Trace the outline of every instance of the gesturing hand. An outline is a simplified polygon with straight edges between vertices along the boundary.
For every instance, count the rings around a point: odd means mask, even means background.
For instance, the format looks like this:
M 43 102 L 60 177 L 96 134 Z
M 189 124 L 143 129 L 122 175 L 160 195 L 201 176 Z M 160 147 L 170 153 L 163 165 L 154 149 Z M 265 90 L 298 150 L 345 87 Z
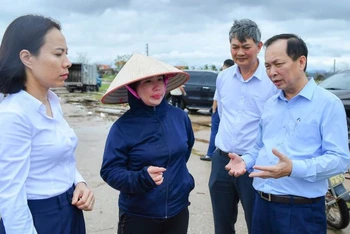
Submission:
M 229 153 L 228 156 L 230 157 L 230 161 L 229 162 L 225 167 L 226 171 L 227 169 L 229 175 L 237 177 L 243 175 L 246 171 L 246 165 L 244 161 L 242 160 L 240 156 L 235 153 Z
M 95 200 L 94 194 L 93 193 L 87 186 L 84 182 L 79 182 L 76 186 L 74 192 L 73 191 L 72 205 L 74 205 L 78 208 L 85 211 L 91 211 L 93 208 Z
M 163 179 L 163 172 L 167 170 L 166 169 L 162 167 L 149 166 L 147 170 L 149 174 L 153 180 L 156 184 L 156 185 L 160 185 L 163 181 L 164 177 Z
M 273 178 L 275 178 L 275 179 L 290 175 L 292 170 L 292 161 L 286 156 L 281 153 L 277 150 L 273 148 L 272 153 L 279 158 L 279 163 L 273 166 L 256 166 L 258 165 L 253 166 L 254 169 L 261 170 L 258 172 L 254 172 L 250 173 L 249 177 Z

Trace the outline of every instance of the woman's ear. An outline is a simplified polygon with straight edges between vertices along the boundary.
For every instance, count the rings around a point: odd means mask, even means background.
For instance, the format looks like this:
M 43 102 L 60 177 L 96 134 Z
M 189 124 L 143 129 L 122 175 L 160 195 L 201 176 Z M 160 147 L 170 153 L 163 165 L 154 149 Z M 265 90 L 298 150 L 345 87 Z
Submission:
M 25 66 L 29 68 L 33 67 L 32 66 L 32 57 L 31 53 L 27 50 L 21 50 L 19 54 L 20 59 Z

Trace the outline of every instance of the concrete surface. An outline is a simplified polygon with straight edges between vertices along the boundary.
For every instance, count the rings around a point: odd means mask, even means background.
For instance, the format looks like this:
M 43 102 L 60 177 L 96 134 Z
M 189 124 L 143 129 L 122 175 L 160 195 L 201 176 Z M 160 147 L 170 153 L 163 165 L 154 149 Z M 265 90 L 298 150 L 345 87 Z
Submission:
M 75 131 L 79 138 L 79 144 L 76 152 L 78 169 L 94 192 L 96 197 L 95 207 L 93 211 L 84 213 L 86 221 L 87 231 L 90 234 L 115 234 L 117 229 L 118 215 L 118 205 L 117 207 L 118 192 L 109 187 L 99 176 L 99 172 L 102 160 L 105 140 L 111 125 L 118 116 L 102 115 L 92 110 L 85 109 L 84 106 L 62 103 L 62 108 L 70 125 Z M 199 160 L 199 156 L 206 153 L 210 131 L 209 127 L 204 126 L 210 122 L 210 116 L 206 113 L 197 115 L 190 115 L 191 120 L 195 123 L 204 123 L 204 125 L 194 124 L 196 140 L 192 154 L 188 164 L 189 169 L 196 181 L 196 186 L 190 195 L 191 206 L 189 207 L 190 211 L 190 221 L 188 234 L 210 234 L 214 233 L 210 199 L 208 188 L 208 180 L 210 172 L 211 162 L 207 162 Z M 237 228 L 236 233 L 241 234 L 247 233 L 245 224 L 243 211 L 240 206 L 240 212 L 236 226 Z M 328 230 L 327 234 L 341 234 L 350 233 L 350 227 L 341 231 L 336 231 Z M 349 182 L 347 180 L 347 187 L 350 188 Z

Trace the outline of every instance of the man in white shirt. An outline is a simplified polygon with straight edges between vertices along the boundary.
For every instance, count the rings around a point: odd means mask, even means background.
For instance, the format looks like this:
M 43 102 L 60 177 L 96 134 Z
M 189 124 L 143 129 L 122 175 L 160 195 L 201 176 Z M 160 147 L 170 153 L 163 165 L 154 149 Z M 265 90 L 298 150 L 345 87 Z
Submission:
M 327 178 L 345 172 L 350 162 L 348 143 L 348 131 L 344 106 L 340 99 L 328 91 L 318 86 L 313 79 L 308 80 L 306 74 L 308 50 L 305 42 L 298 36 L 294 34 L 280 34 L 272 37 L 265 42 L 265 65 L 267 73 L 271 80 L 281 91 L 266 102 L 261 118 L 257 137 L 254 147 L 240 157 L 233 153 L 229 155 L 231 159 L 226 167 L 230 175 L 239 176 L 250 170 L 250 176 L 254 178 L 253 185 L 256 191 L 252 232 L 256 234 L 265 233 L 290 233 L 305 234 L 310 233 L 327 234 L 327 224 L 325 210 L 325 197 L 328 187 Z
M 224 166 L 229 162 L 228 152 L 234 152 L 241 155 L 252 147 L 253 147 L 258 130 L 258 125 L 264 105 L 267 99 L 276 93 L 277 90 L 266 74 L 264 63 L 259 61 L 257 56 L 262 46 L 260 31 L 256 23 L 248 19 L 242 20 L 235 20 L 233 25 L 229 33 L 229 37 L 231 52 L 235 65 L 220 72 L 218 76 L 216 86 L 218 111 L 220 119 L 219 129 L 215 141 L 216 150 L 212 158 L 212 167 L 209 184 L 215 227 L 215 234 L 234 234 L 235 230 L 234 226 L 236 222 L 238 213 L 238 202 L 241 201 L 244 211 L 248 232 L 251 233 L 252 214 L 255 192 L 252 186 L 252 180 L 247 173 L 237 178 L 229 176 Z
M 202 160 L 205 161 L 211 161 L 212 155 L 213 155 L 216 148 L 215 145 L 215 138 L 218 131 L 218 128 L 220 120 L 217 110 L 217 103 L 216 90 L 213 99 L 212 111 L 211 124 L 211 130 L 210 139 L 208 147 L 207 154 L 199 158 Z M 222 67 L 221 70 L 223 70 L 230 67 L 234 65 L 234 61 L 231 59 L 226 59 L 224 62 Z

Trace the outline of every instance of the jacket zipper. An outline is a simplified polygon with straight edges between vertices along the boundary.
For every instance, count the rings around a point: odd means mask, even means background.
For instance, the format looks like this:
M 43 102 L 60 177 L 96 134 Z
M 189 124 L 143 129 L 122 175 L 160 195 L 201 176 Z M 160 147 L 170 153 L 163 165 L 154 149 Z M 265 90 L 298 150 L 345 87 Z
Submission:
M 171 155 L 171 151 L 170 153 L 169 150 L 168 143 L 165 137 L 165 130 L 162 122 L 158 117 L 157 113 L 155 113 L 156 115 L 156 117 L 160 124 L 162 129 L 163 135 L 164 136 L 163 138 L 167 147 L 168 151 L 168 159 L 166 167 L 167 168 L 169 164 Z M 168 206 L 167 205 L 169 193 L 168 190 L 169 192 L 169 185 L 167 180 L 166 184 L 165 189 L 166 187 L 166 192 L 165 209 L 165 217 L 163 218 L 167 219 L 168 218 L 167 213 L 168 215 L 168 208 L 167 210 Z M 154 107 L 154 111 L 156 111 L 156 107 Z

